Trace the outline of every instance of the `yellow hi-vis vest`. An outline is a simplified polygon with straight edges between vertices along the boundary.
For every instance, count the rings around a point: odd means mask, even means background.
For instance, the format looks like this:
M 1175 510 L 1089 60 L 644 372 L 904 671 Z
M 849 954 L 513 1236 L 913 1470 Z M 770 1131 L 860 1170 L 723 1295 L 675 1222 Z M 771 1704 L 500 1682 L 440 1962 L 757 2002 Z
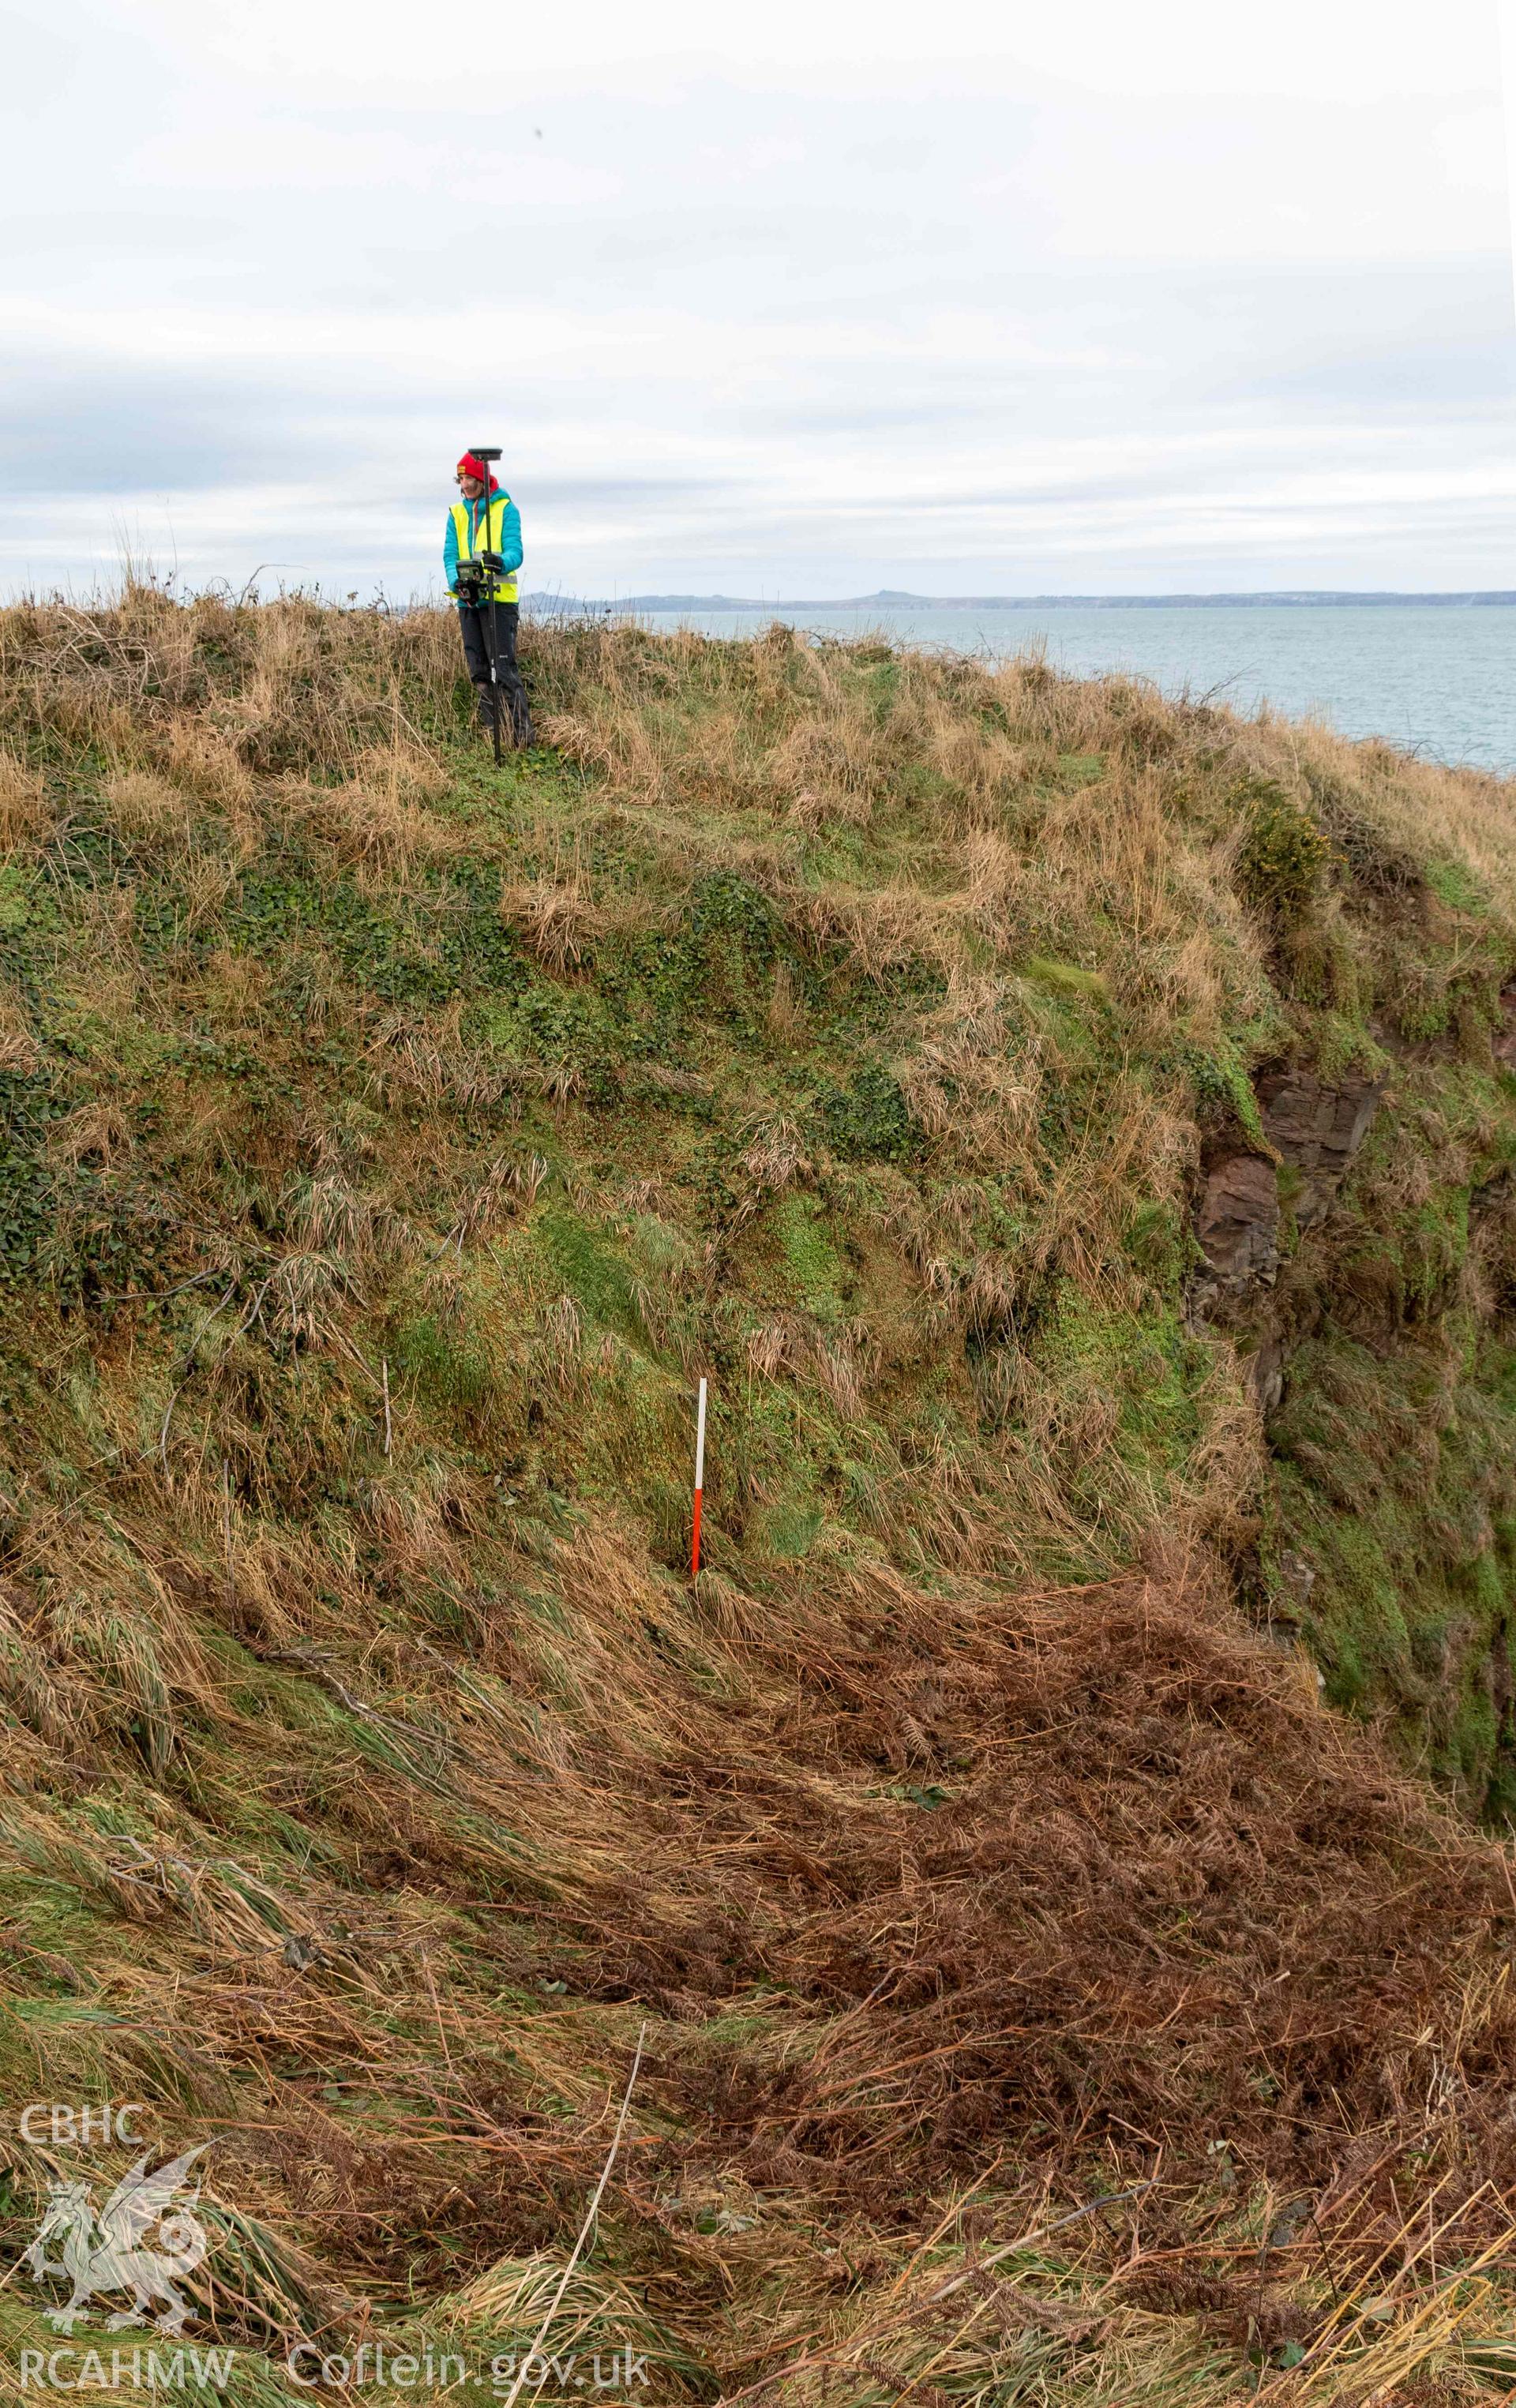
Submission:
M 474 542 L 470 525 L 472 507 L 463 500 L 453 506 L 451 513 L 456 536 L 459 560 L 465 561 L 475 556 L 476 551 L 500 552 L 504 514 L 511 497 L 500 491 L 490 497 L 487 512 L 480 515 L 478 545 Z M 517 573 L 513 570 L 496 580 L 493 597 L 504 603 L 516 603 L 518 599 Z M 483 595 L 489 599 L 489 586 L 487 580 Z

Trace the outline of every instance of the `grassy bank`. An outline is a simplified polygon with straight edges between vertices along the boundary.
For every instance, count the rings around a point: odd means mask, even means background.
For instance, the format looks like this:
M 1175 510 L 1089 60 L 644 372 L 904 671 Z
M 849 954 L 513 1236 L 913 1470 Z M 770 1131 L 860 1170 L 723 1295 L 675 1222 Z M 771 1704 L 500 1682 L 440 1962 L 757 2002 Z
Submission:
M 175 603 L 138 588 L 112 610 L 0 612 L 0 2039 L 7 2099 L 149 2100 L 165 2154 L 213 2134 L 198 2328 L 237 2344 L 239 2398 L 300 2397 L 278 2370 L 292 2335 L 413 2331 L 491 2358 L 532 2340 L 602 2169 L 639 2034 L 643 2059 L 597 2230 L 549 2324 L 555 2348 L 648 2350 L 662 2401 L 1300 2399 L 1490 2396 L 1511 2312 L 1499 2287 L 1513 2181 L 1510 1598 L 1516 1586 L 1515 834 L 1504 784 L 1106 682 L 857 648 L 539 629 L 528 670 L 544 745 L 496 772 L 470 731 L 451 617 Z M 694 1381 L 711 1379 L 705 1572 L 686 1579 Z M 15 2140 L 5 2207 L 16 2249 L 35 2232 L 45 2159 Z M 46 2329 L 24 2274 L 0 2295 L 8 2345 Z

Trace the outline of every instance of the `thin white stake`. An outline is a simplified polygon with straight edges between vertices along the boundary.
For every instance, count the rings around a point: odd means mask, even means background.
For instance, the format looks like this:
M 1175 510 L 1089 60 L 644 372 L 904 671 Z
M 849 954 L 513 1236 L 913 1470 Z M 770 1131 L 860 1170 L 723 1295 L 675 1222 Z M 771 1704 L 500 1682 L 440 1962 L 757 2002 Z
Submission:
M 600 2203 L 619 2151 L 642 2057 L 647 2024 L 641 2026 L 631 2071 L 607 2160 L 572 2252 L 563 2271 L 550 2304 L 503 2407 L 514 2408 L 530 2365 L 536 2358 L 594 2223 Z M 547 2363 L 532 2395 L 536 2400 L 552 2368 Z

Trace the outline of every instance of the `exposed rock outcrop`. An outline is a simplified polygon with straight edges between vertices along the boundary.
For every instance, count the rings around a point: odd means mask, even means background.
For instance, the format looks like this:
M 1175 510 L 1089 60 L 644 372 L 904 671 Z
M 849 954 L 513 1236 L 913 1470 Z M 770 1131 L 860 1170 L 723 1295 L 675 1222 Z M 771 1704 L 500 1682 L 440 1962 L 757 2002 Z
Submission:
M 1302 1184 L 1294 1202 L 1295 1218 L 1302 1230 L 1323 1220 L 1373 1120 L 1383 1094 L 1383 1083 L 1352 1071 L 1330 1084 L 1307 1067 L 1294 1066 L 1263 1073 L 1254 1083 L 1263 1125 L 1271 1146 L 1301 1175 Z
M 1281 1162 L 1299 1174 L 1293 1205 L 1298 1228 L 1308 1231 L 1323 1219 L 1371 1125 L 1382 1095 L 1382 1085 L 1356 1072 L 1330 1083 L 1304 1065 L 1269 1069 L 1254 1082 L 1262 1125 L 1274 1155 L 1240 1149 L 1210 1159 L 1196 1211 L 1194 1233 L 1205 1261 L 1194 1290 L 1194 1310 L 1202 1321 L 1236 1333 L 1243 1348 L 1247 1380 L 1260 1412 L 1266 1420 L 1281 1401 L 1286 1364 L 1285 1340 L 1273 1293 L 1280 1273 L 1280 1203 L 1279 1171 Z
M 1278 1271 L 1280 1207 L 1276 1164 L 1258 1154 L 1238 1154 L 1223 1156 L 1209 1171 L 1196 1217 L 1195 1233 L 1209 1270 L 1209 1288 L 1237 1298 L 1271 1285 Z
M 1247 1148 L 1212 1157 L 1196 1211 L 1195 1234 L 1207 1265 L 1196 1297 L 1203 1311 L 1223 1298 L 1235 1302 L 1272 1289 L 1278 1273 L 1280 1210 L 1277 1165 L 1282 1161 L 1299 1175 L 1293 1207 L 1298 1227 L 1308 1230 L 1323 1219 L 1373 1121 L 1383 1093 L 1382 1083 L 1355 1072 L 1329 1083 L 1306 1066 L 1280 1067 L 1261 1074 L 1255 1084 L 1262 1125 L 1275 1158 Z

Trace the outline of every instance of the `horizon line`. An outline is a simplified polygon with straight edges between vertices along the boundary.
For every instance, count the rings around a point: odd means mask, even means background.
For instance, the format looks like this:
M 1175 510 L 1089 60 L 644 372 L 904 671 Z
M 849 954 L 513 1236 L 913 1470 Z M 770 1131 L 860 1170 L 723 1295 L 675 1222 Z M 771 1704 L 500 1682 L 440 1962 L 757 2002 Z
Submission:
M 934 595 L 888 588 L 862 595 L 817 597 L 743 596 L 721 593 L 641 593 L 607 596 L 585 596 L 542 589 L 522 595 L 522 606 L 617 611 L 694 609 L 738 611 L 922 608 L 956 609 L 1263 606 L 1312 607 L 1341 605 L 1479 607 L 1516 605 L 1516 589 L 1242 589 L 1133 594 L 1080 593 L 1010 595 Z

